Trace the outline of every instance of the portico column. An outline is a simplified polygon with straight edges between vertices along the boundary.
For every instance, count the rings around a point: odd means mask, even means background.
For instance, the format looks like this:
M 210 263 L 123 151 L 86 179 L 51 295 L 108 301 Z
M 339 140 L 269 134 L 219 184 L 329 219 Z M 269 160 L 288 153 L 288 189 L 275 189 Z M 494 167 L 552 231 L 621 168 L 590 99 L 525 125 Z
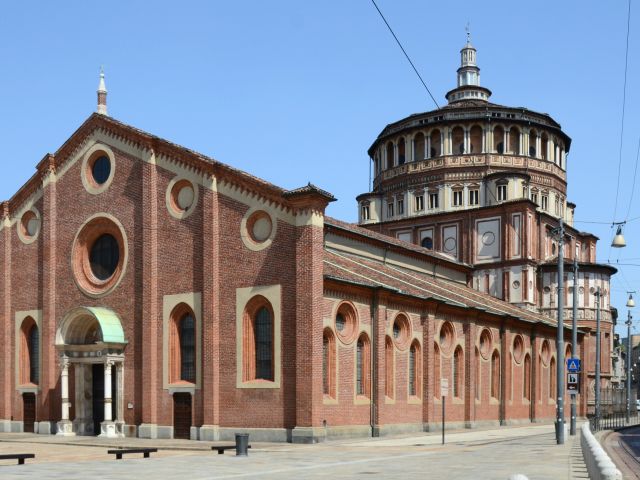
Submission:
M 68 375 L 69 371 L 69 360 L 67 357 L 63 357 L 61 365 L 61 389 L 62 405 L 61 420 L 64 422 L 69 420 L 69 411 L 70 407 L 69 396 Z
M 57 422 L 57 435 L 67 436 L 71 436 L 75 435 L 72 422 L 69 419 L 69 411 L 70 407 L 69 396 L 69 390 L 68 379 L 70 362 L 68 357 L 62 355 L 61 360 L 61 375 L 60 379 L 61 387 L 61 420 Z
M 107 359 L 104 366 L 104 422 L 112 422 L 112 385 L 111 381 L 113 361 Z

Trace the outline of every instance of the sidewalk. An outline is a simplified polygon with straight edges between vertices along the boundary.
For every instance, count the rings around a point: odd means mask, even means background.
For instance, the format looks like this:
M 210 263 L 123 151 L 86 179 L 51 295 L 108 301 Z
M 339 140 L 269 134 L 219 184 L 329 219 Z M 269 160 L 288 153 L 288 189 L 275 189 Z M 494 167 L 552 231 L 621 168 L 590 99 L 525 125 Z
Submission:
M 161 478 L 184 478 L 186 472 L 191 479 L 248 477 L 270 479 L 293 478 L 351 478 L 366 474 L 380 478 L 405 479 L 414 474 L 417 478 L 476 479 L 506 479 L 513 473 L 523 473 L 531 480 L 585 478 L 575 475 L 575 447 L 580 437 L 567 437 L 564 445 L 556 445 L 553 425 L 535 425 L 523 427 L 506 427 L 483 430 L 468 430 L 446 433 L 446 445 L 440 445 L 441 435 L 435 432 L 403 437 L 334 441 L 313 445 L 271 444 L 253 443 L 248 458 L 235 457 L 231 452 L 220 456 L 208 449 L 212 443 L 177 440 L 148 440 L 140 439 L 106 440 L 93 437 L 62 437 L 19 434 L 0 434 L 0 452 L 33 451 L 37 458 L 23 466 L 0 466 L 0 476 L 4 479 L 37 477 L 42 478 L 84 479 L 94 475 L 103 478 L 134 478 L 138 480 Z M 153 446 L 163 449 L 149 459 L 129 459 L 118 461 L 107 455 L 105 447 L 120 444 L 128 446 Z

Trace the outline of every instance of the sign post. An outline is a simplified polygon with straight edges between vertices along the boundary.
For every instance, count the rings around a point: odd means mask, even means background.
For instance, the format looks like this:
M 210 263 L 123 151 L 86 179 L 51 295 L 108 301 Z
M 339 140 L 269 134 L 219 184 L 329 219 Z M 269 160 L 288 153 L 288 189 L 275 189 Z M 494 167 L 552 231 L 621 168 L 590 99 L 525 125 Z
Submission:
M 442 405 L 442 443 L 444 446 L 445 440 L 445 399 L 448 394 L 448 378 L 442 378 L 440 382 L 440 390 Z

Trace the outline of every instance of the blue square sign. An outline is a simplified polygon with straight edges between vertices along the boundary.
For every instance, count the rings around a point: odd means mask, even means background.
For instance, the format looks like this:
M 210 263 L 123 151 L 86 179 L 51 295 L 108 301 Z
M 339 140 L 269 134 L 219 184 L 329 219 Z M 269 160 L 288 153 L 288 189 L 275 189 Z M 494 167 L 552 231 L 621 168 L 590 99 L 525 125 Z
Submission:
M 567 368 L 568 372 L 577 373 L 575 372 L 580 372 L 580 359 L 576 358 L 570 358 L 568 359 L 567 360 Z

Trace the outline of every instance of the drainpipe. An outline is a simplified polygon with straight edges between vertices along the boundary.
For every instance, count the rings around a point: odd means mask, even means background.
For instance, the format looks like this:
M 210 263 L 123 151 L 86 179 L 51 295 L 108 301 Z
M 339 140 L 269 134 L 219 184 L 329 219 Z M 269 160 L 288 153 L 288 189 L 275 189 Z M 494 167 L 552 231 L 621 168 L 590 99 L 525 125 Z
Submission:
M 379 437 L 380 433 L 377 421 L 378 395 L 378 380 L 377 365 L 378 343 L 378 323 L 379 301 L 379 295 L 380 287 L 376 287 L 373 291 L 373 295 L 370 310 L 372 330 L 371 353 L 370 360 L 371 382 L 370 424 L 371 432 L 371 437 Z

